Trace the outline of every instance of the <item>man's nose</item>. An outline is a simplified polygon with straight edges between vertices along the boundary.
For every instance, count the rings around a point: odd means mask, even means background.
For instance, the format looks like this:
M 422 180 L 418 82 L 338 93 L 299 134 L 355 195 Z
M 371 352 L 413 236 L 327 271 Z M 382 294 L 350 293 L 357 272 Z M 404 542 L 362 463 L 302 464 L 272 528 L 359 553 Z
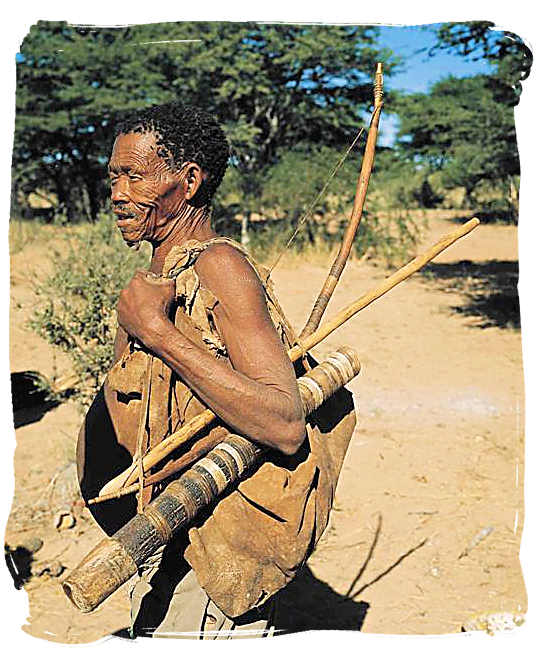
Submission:
M 128 189 L 127 180 L 120 178 L 111 186 L 111 199 L 114 204 L 119 204 L 124 203 L 128 201 Z

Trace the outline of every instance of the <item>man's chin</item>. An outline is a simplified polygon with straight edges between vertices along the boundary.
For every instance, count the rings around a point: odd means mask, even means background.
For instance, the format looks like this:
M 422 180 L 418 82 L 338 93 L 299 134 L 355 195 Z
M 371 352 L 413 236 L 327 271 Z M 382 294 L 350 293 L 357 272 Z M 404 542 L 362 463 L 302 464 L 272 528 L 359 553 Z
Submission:
M 124 237 L 124 240 L 129 248 L 134 250 L 136 251 L 140 248 L 141 240 L 134 240 L 136 241 L 126 240 Z
M 130 233 L 119 228 L 120 232 L 123 239 L 127 246 L 134 249 L 138 249 L 143 238 L 142 234 L 134 233 Z
M 140 243 L 145 239 L 146 233 L 146 226 L 147 218 L 139 216 L 130 215 L 120 217 L 117 221 L 117 227 L 124 241 L 130 248 L 137 249 L 140 247 Z

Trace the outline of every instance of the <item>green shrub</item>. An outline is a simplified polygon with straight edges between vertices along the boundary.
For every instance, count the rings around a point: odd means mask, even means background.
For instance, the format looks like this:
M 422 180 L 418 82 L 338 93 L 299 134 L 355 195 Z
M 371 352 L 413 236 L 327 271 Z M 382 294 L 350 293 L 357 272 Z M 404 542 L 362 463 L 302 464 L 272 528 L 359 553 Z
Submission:
M 314 258 L 312 254 L 320 254 L 329 260 L 330 252 L 340 244 L 352 209 L 364 146 L 358 147 L 343 161 L 343 152 L 328 147 L 312 148 L 298 146 L 281 157 L 280 161 L 270 168 L 264 178 L 263 189 L 256 212 L 281 216 L 279 221 L 251 222 L 249 230 L 250 247 L 253 254 L 263 262 L 272 260 L 285 245 L 297 226 L 304 221 L 290 246 L 290 251 Z M 416 170 L 413 164 L 401 160 L 392 152 L 384 150 L 377 155 L 366 202 L 366 209 L 354 245 L 355 254 L 380 260 L 390 267 L 410 257 L 420 231 L 409 210 L 423 206 L 417 195 L 431 191 L 428 201 L 434 201 L 434 193 L 430 187 L 423 172 Z
M 38 306 L 29 325 L 48 342 L 59 347 L 70 356 L 75 373 L 79 376 L 76 396 L 83 405 L 87 405 L 95 394 L 113 361 L 113 340 L 117 325 L 116 316 L 116 306 L 120 290 L 125 286 L 137 268 L 144 266 L 144 260 L 139 252 L 132 251 L 124 244 L 111 217 L 102 214 L 96 223 L 77 227 L 66 227 L 65 245 L 53 250 L 54 272 L 46 281 L 37 285 Z
M 355 238 L 351 256 L 372 260 L 391 268 L 404 263 L 413 255 L 423 227 L 422 221 L 408 211 L 397 211 L 380 214 L 365 212 Z M 329 264 L 342 241 L 349 220 L 336 217 L 327 221 L 323 220 L 319 221 L 310 220 L 303 224 L 288 249 L 288 256 L 297 255 L 316 264 Z M 256 260 L 266 265 L 271 265 L 282 251 L 294 230 L 294 225 L 285 219 L 277 221 L 251 222 L 249 230 L 249 250 Z
M 396 214 L 391 213 L 383 215 L 372 213 L 364 215 L 354 242 L 356 255 L 380 261 L 388 267 L 392 268 L 403 264 L 410 259 L 415 250 L 416 245 L 421 235 L 423 225 L 407 211 L 397 211 Z

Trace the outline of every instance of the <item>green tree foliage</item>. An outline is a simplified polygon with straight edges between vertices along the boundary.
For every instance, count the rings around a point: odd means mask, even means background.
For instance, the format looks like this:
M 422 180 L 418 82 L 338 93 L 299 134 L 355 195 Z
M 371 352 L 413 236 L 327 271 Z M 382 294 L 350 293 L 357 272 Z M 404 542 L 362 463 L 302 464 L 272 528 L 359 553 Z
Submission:
M 39 21 L 23 41 L 17 64 L 17 112 L 13 161 L 15 191 L 26 193 L 37 186 L 55 194 L 71 220 L 80 213 L 94 219 L 106 200 L 105 165 L 112 143 L 112 122 L 126 111 L 175 99 L 202 107 L 216 114 L 225 127 L 233 147 L 233 162 L 238 171 L 243 200 L 254 209 L 266 168 L 277 161 L 281 153 L 299 142 L 333 145 L 347 142 L 357 126 L 359 113 L 370 104 L 372 75 L 376 61 L 383 60 L 388 75 L 396 62 L 391 52 L 376 46 L 377 28 L 347 26 L 339 27 L 234 23 L 173 23 L 98 29 Z
M 510 105 L 516 105 L 521 92 L 521 82 L 529 76 L 533 59 L 531 51 L 519 36 L 513 33 L 499 30 L 495 28 L 494 23 L 486 21 L 472 21 L 463 23 L 445 23 L 439 26 L 437 30 L 438 43 L 431 51 L 434 56 L 439 49 L 453 51 L 460 55 L 474 60 L 483 59 L 492 64 L 495 71 L 489 82 L 495 94 L 497 100 Z
M 14 181 L 17 191 L 27 192 L 37 185 L 46 191 L 54 192 L 71 219 L 82 215 L 94 220 L 105 199 L 105 165 L 110 152 L 112 121 L 119 112 L 148 104 L 173 99 L 173 94 L 166 86 L 166 80 L 160 68 L 157 55 L 137 47 L 129 28 L 123 30 L 105 29 L 90 29 L 58 23 L 40 22 L 31 28 L 21 47 L 17 65 L 16 121 L 13 157 Z
M 399 112 L 401 120 L 399 135 L 399 147 L 404 156 L 426 170 L 441 170 L 443 182 L 446 188 L 461 186 L 465 188 L 468 201 L 471 206 L 474 192 L 481 182 L 507 187 L 519 172 L 519 163 L 513 112 L 513 108 L 498 100 L 487 76 L 480 76 L 458 79 L 451 77 L 435 84 L 429 94 L 413 94 L 399 99 Z
M 300 249 L 313 244 L 320 250 L 325 245 L 326 249 L 341 241 L 353 204 L 362 158 L 364 142 L 362 142 L 344 159 L 343 152 L 330 147 L 295 148 L 286 153 L 276 165 L 272 166 L 264 179 L 261 201 L 267 209 L 290 217 L 293 225 L 304 222 L 295 239 L 295 248 Z M 392 149 L 381 149 L 376 156 L 362 222 L 355 241 L 355 250 L 361 256 L 366 255 L 380 258 L 390 265 L 400 262 L 405 258 L 416 243 L 418 231 L 407 213 L 406 208 L 422 206 L 421 199 L 415 196 L 416 190 L 421 187 L 421 174 L 416 171 L 414 165 L 397 157 Z M 274 233 L 271 238 L 279 251 L 291 235 L 291 229 L 282 234 Z M 288 186 L 292 190 L 283 194 L 282 189 Z M 394 209 L 401 209 L 399 214 L 394 214 Z M 384 213 L 380 219 L 378 212 Z
M 431 188 L 427 172 L 416 165 L 412 157 L 403 156 L 397 148 L 389 148 L 380 150 L 376 155 L 373 175 L 369 186 L 368 205 L 373 210 L 382 211 L 403 210 L 421 208 L 432 208 L 437 205 L 439 198 Z
M 264 180 L 261 198 L 263 206 L 268 210 L 274 208 L 282 214 L 288 215 L 295 220 L 310 209 L 323 212 L 344 212 L 350 207 L 354 197 L 355 187 L 361 163 L 361 156 L 356 151 L 346 158 L 333 177 L 329 179 L 330 174 L 343 159 L 345 153 L 328 146 L 315 147 L 298 146 L 283 154 L 279 162 L 268 170 Z M 312 205 L 319 193 L 323 193 L 316 205 Z M 283 189 L 289 187 L 289 192 L 283 193 Z

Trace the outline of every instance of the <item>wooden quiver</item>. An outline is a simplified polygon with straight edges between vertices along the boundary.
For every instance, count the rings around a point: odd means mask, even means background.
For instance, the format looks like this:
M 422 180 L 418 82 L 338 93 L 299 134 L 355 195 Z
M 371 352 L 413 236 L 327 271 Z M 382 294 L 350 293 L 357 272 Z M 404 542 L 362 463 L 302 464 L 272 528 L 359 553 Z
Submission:
M 84 612 L 90 612 L 131 577 L 150 554 L 169 541 L 175 533 L 189 525 L 201 510 L 214 502 L 218 496 L 248 472 L 252 472 L 264 457 L 264 450 L 244 438 L 233 434 L 228 436 L 204 457 L 200 459 L 187 471 L 165 488 L 161 494 L 145 507 L 143 512 L 134 517 L 112 537 L 101 541 L 71 573 L 62 584 L 65 593 L 77 608 Z M 359 373 L 361 365 L 357 354 L 351 347 L 341 347 L 323 362 L 297 380 L 304 408 L 305 414 L 309 415 Z

